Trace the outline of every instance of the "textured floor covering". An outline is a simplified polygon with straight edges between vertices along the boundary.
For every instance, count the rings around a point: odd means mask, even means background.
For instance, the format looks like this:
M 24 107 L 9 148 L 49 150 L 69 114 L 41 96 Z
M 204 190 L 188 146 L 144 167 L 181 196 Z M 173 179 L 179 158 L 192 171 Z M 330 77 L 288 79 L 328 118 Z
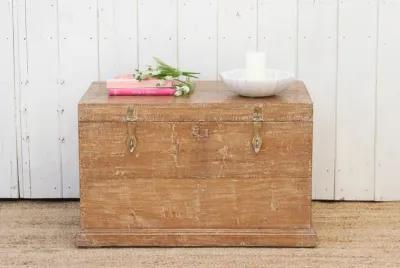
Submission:
M 400 203 L 347 203 L 313 202 L 314 225 L 319 237 L 318 247 L 314 249 L 239 248 L 121 248 L 79 249 L 75 248 L 73 238 L 78 229 L 79 215 L 78 201 L 65 202 L 57 201 L 0 201 L 0 267 L 24 266 L 29 267 L 337 267 L 400 267 Z

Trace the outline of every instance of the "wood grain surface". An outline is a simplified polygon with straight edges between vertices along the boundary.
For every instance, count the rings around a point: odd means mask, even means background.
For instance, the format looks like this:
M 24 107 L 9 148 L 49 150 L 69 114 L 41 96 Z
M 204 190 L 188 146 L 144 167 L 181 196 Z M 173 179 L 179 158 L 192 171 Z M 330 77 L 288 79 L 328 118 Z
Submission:
M 184 228 L 190 229 L 199 228 L 245 229 L 250 228 L 310 228 L 310 198 L 308 180 L 303 178 L 255 179 L 250 180 L 232 179 L 141 179 L 112 178 L 87 181 L 82 185 L 81 211 L 84 216 L 81 220 L 81 227 L 85 229 L 116 229 L 125 230 L 153 228 L 165 229 Z
M 120 177 L 151 178 L 244 178 L 287 177 L 311 177 L 312 131 L 312 124 L 308 122 L 290 123 L 263 123 L 261 136 L 264 141 L 260 152 L 256 155 L 251 145 L 253 134 L 253 124 L 242 122 L 217 123 L 213 122 L 192 122 L 172 123 L 160 122 L 156 123 L 140 122 L 135 125 L 135 135 L 138 142 L 133 153 L 129 152 L 127 144 L 128 130 L 129 126 L 125 123 L 111 122 L 80 123 L 81 176 L 93 176 L 99 179 L 106 177 L 116 178 Z
M 77 238 L 77 244 L 81 247 L 116 246 L 127 246 L 136 245 L 156 247 L 175 246 L 191 246 L 196 247 L 203 246 L 240 246 L 244 247 L 249 246 L 264 246 L 291 247 L 314 247 L 316 242 L 316 235 L 314 231 L 310 229 L 268 230 L 258 229 L 252 230 L 234 229 L 186 230 L 179 229 L 177 230 L 137 230 L 124 232 L 120 230 L 115 232 L 111 231 L 101 231 L 99 232 L 93 231 L 78 233 Z
M 210 81 L 197 81 L 197 88 L 193 94 L 188 97 L 183 97 L 177 98 L 173 96 L 108 96 L 106 87 L 104 82 L 94 82 L 79 103 L 79 122 L 92 121 L 124 121 L 129 107 L 134 108 L 136 121 L 165 121 L 169 122 L 196 121 L 222 121 L 226 122 L 233 121 L 252 121 L 253 111 L 253 107 L 262 107 L 263 121 L 312 121 L 312 102 L 303 82 L 299 81 L 292 84 L 289 89 L 276 96 L 260 98 L 246 98 L 238 96 L 228 90 L 222 82 Z

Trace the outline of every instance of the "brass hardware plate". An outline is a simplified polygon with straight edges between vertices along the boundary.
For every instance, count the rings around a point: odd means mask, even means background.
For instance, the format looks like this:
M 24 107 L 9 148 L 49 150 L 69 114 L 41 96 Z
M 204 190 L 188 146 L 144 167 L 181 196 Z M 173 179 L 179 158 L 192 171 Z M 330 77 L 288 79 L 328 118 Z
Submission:
M 262 127 L 262 123 L 260 122 L 255 122 L 253 123 L 254 133 L 252 141 L 252 145 L 253 149 L 256 154 L 260 152 L 262 145 L 263 141 L 261 135 L 260 136 L 260 131 Z
M 258 106 L 256 106 L 253 111 L 253 121 L 259 122 L 264 120 L 263 119 L 262 108 Z
M 136 129 L 136 123 L 128 122 L 127 125 L 127 147 L 129 152 L 132 153 L 134 152 L 137 146 Z
M 137 119 L 137 113 L 135 109 L 131 106 L 130 105 L 127 109 L 126 120 L 128 122 L 136 121 Z
M 126 118 L 127 126 L 127 148 L 130 153 L 134 152 L 137 146 L 136 130 L 136 126 L 137 114 L 135 109 L 131 106 L 129 106 L 127 110 Z
M 135 136 L 133 135 L 134 136 L 130 136 L 128 139 L 128 144 L 127 142 L 128 150 L 131 153 L 133 153 L 137 145 L 137 140 Z
M 263 142 L 262 137 L 260 133 L 262 128 L 262 123 L 263 119 L 262 108 L 257 106 L 256 106 L 253 111 L 253 130 L 254 132 L 252 140 L 252 145 L 253 149 L 256 154 L 260 152 Z

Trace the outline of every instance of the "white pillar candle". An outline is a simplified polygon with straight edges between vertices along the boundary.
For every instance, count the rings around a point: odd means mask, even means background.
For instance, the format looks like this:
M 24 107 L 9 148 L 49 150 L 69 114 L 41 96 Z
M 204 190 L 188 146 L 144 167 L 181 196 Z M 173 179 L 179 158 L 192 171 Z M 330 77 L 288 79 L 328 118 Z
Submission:
M 266 56 L 264 52 L 247 52 L 246 55 L 246 79 L 249 80 L 261 80 L 265 79 L 265 70 L 266 66 L 265 61 Z

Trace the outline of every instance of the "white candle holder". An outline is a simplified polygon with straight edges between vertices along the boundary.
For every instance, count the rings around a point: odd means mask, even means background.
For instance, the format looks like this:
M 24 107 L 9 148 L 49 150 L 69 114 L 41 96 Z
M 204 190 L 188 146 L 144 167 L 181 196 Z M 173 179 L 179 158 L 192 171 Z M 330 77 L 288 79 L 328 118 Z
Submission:
M 270 96 L 278 94 L 288 88 L 295 79 L 294 75 L 289 72 L 273 69 L 264 69 L 263 78 L 257 77 L 252 77 L 248 75 L 248 69 L 237 69 L 219 73 L 222 80 L 227 86 L 230 90 L 242 96 L 251 97 L 261 97 Z

